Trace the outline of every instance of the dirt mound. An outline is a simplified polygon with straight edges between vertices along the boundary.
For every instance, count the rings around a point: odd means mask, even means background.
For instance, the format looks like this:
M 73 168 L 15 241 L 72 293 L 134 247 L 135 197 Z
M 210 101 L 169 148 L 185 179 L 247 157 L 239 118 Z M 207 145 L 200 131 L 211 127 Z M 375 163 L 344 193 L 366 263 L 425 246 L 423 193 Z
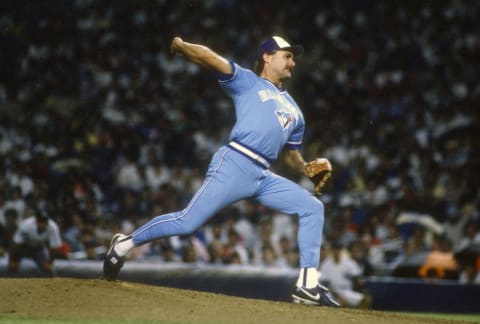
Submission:
M 210 293 L 152 286 L 127 282 L 110 282 L 103 280 L 92 280 L 63 278 L 45 279 L 14 279 L 0 278 L 0 320 L 22 318 L 68 320 L 154 320 L 162 322 L 203 323 L 359 323 L 449 323 L 446 321 L 425 319 L 373 311 L 366 311 L 343 308 L 337 309 L 297 305 L 290 303 L 268 301 L 242 298 Z

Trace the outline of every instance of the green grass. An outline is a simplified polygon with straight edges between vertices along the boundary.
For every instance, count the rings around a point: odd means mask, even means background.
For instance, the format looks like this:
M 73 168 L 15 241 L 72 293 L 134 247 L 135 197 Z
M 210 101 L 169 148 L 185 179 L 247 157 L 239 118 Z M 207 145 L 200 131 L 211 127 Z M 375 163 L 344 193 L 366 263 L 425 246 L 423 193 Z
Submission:
M 39 324 L 64 324 L 62 323 L 77 324 L 91 323 L 100 324 L 149 324 L 153 323 L 158 324 L 189 324 L 192 322 L 177 321 L 151 320 L 105 320 L 65 319 L 49 319 L 32 317 L 24 318 L 16 318 L 12 315 L 0 314 L 0 324 L 33 324 L 31 323 Z M 217 322 L 195 322 L 201 324 L 214 324 Z
M 86 322 L 85 320 L 71 319 L 50 319 L 30 317 L 26 318 L 19 318 L 12 314 L 0 314 L 0 324 L 16 324 L 20 323 L 24 324 L 28 323 L 43 324 L 41 323 L 52 324 L 67 323 L 82 324 Z M 448 320 L 457 321 L 461 321 L 471 323 L 480 323 L 480 314 L 473 314 L 429 313 L 405 312 L 391 312 L 401 315 Z M 188 324 L 188 322 L 176 321 L 177 322 L 165 321 L 133 320 L 94 320 L 89 322 L 104 324 L 111 324 L 115 323 L 128 324 L 130 323 L 135 324 L 160 323 Z M 216 322 L 214 322 L 204 324 L 211 324 Z
M 421 313 L 405 312 L 401 312 L 398 314 L 407 315 L 418 316 L 422 317 L 431 318 L 443 319 L 452 320 L 463 321 L 475 323 L 480 323 L 480 313 L 478 314 L 460 314 L 444 313 L 446 314 L 440 313 Z
M 33 323 L 38 324 L 59 324 L 64 323 L 83 324 L 87 322 L 91 323 L 100 324 L 138 324 L 161 323 L 167 324 L 171 323 L 178 324 L 189 324 L 189 322 L 175 321 L 177 322 L 167 321 L 162 321 L 154 320 L 156 321 L 140 320 L 94 320 L 62 319 L 57 319 L 31 318 L 14 318 L 0 314 L 0 323 L 3 324 L 29 324 Z M 210 324 L 209 322 L 204 324 Z

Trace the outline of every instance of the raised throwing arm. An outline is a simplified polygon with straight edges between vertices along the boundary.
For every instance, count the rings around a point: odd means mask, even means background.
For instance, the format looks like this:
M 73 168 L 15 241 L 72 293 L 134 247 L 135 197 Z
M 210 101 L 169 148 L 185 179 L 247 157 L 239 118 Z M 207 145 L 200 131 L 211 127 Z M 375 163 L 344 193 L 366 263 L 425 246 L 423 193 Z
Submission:
M 190 43 L 182 40 L 180 37 L 174 37 L 171 43 L 170 52 L 173 54 L 179 53 L 183 55 L 188 59 L 193 62 L 205 68 L 214 70 L 221 73 L 226 74 L 232 74 L 232 68 L 229 61 L 209 48 L 203 45 Z

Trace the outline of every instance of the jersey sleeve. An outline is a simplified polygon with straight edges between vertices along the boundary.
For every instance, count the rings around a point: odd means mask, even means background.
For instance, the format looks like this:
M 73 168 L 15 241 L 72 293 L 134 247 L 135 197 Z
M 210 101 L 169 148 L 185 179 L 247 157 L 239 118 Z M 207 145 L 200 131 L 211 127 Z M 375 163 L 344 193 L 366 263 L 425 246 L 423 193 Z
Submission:
M 238 95 L 250 89 L 258 81 L 258 77 L 253 71 L 246 69 L 231 61 L 230 62 L 232 69 L 232 74 L 223 74 L 219 75 L 218 80 L 221 87 L 228 93 L 233 96 Z
M 62 244 L 62 240 L 60 235 L 60 231 L 55 222 L 49 221 L 49 226 L 48 241 L 50 248 L 59 248 Z
M 362 272 L 360 267 L 357 263 L 352 260 L 350 260 L 349 267 L 349 275 L 353 277 L 356 277 L 361 276 Z
M 305 127 L 305 125 L 302 117 L 299 123 L 299 124 L 294 130 L 288 139 L 285 145 L 285 148 L 288 149 L 292 150 L 293 149 L 298 150 L 301 148 L 302 144 Z

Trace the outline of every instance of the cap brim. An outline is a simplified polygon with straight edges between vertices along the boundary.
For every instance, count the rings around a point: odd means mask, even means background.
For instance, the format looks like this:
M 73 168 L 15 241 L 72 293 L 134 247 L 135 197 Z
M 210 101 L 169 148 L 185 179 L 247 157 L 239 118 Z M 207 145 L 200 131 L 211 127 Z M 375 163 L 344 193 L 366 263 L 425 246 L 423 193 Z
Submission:
M 296 56 L 301 56 L 304 52 L 304 47 L 301 45 L 292 45 L 292 46 L 287 48 L 283 48 L 282 50 L 286 50 L 290 51 Z

